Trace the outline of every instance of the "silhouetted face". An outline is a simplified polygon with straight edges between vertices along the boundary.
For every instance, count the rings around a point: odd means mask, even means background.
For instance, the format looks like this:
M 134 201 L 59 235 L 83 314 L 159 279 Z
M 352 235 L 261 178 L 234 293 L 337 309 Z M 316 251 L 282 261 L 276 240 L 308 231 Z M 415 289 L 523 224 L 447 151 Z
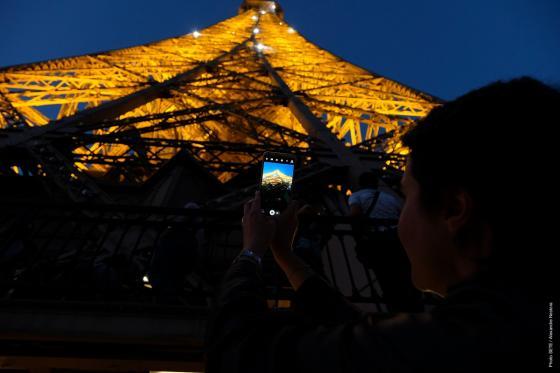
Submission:
M 410 159 L 401 181 L 402 189 L 405 196 L 405 202 L 400 217 L 398 230 L 400 240 L 406 251 L 411 263 L 412 281 L 416 288 L 423 290 L 432 290 L 444 295 L 447 288 L 446 279 L 449 275 L 449 271 L 453 271 L 453 261 L 451 257 L 453 250 L 452 242 L 442 214 L 435 212 L 428 213 L 421 203 L 420 198 L 420 186 L 411 171 Z

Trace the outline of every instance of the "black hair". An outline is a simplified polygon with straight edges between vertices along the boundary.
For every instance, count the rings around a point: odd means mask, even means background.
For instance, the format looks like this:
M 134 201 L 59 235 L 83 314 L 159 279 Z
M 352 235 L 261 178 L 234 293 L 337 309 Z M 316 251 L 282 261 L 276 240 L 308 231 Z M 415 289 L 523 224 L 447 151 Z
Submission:
M 362 173 L 359 177 L 359 186 L 362 188 L 378 188 L 379 182 L 379 175 L 378 173 L 371 171 L 370 171 Z
M 428 212 L 441 206 L 446 194 L 455 188 L 464 189 L 471 195 L 474 203 L 474 216 L 461 234 L 459 239 L 471 239 L 479 237 L 481 224 L 489 224 L 493 235 L 493 253 L 489 261 L 495 265 L 499 262 L 501 268 L 530 265 L 537 271 L 552 254 L 550 248 L 539 247 L 538 238 L 544 237 L 544 208 L 549 205 L 552 195 L 546 188 L 548 175 L 556 166 L 553 162 L 552 128 L 557 128 L 560 123 L 557 111 L 560 107 L 560 92 L 532 78 L 523 77 L 506 82 L 496 82 L 470 92 L 454 100 L 435 108 L 401 137 L 402 142 L 410 151 L 409 158 L 412 176 L 419 182 L 421 204 Z

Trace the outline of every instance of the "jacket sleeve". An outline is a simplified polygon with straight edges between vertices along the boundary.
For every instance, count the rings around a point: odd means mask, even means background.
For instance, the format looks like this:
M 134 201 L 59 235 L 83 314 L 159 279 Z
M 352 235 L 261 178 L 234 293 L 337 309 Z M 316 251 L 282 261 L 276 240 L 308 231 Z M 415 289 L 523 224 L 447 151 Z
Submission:
M 241 350 L 249 351 L 243 345 L 248 333 L 250 334 L 257 325 L 261 323 L 268 313 L 266 302 L 265 288 L 262 279 L 262 269 L 249 259 L 241 257 L 238 261 L 234 262 L 225 274 L 214 300 L 214 304 L 206 330 L 206 372 L 237 372 L 241 364 Z M 227 368 L 222 365 L 227 364 Z
M 318 275 L 314 273 L 307 278 L 295 293 L 294 299 L 295 311 L 305 317 L 309 317 L 318 322 L 323 323 L 341 323 L 358 319 L 365 315 L 365 312 L 359 309 L 347 300 L 339 291 L 334 288 Z

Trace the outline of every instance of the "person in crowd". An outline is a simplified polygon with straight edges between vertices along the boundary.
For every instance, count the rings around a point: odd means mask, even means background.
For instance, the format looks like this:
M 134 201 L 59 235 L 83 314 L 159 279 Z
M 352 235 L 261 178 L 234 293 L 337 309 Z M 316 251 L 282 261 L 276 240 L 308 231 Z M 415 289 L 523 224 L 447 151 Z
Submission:
M 181 304 L 186 303 L 184 287 L 186 278 L 193 272 L 199 259 L 200 238 L 199 234 L 200 224 L 195 216 L 180 216 L 175 223 L 166 228 L 155 245 L 148 272 L 148 278 L 157 300 L 163 303 L 172 303 Z M 183 207 L 187 209 L 195 210 L 201 208 L 196 202 L 189 202 Z
M 364 219 L 360 219 L 353 224 L 353 229 L 356 255 L 366 268 L 373 270 L 376 279 L 381 287 L 384 304 L 391 311 L 404 311 L 417 312 L 423 310 L 422 297 L 422 292 L 414 288 L 410 275 L 410 263 L 398 237 L 396 222 L 399 218 L 403 202 L 389 192 L 381 190 L 379 186 L 380 172 L 369 171 L 360 175 L 359 180 L 360 189 L 349 196 L 350 216 L 360 218 L 382 219 L 387 221 L 373 223 Z
M 350 216 L 363 216 L 380 219 L 394 219 L 398 221 L 403 203 L 391 193 L 384 191 L 379 188 L 379 174 L 370 170 L 360 175 L 359 180 L 360 189 L 350 195 L 348 202 L 350 209 Z

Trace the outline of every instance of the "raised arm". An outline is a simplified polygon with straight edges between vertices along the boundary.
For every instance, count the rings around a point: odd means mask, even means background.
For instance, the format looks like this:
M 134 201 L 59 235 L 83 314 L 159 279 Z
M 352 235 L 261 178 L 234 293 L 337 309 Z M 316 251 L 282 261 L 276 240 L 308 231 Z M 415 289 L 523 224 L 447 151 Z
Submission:
M 295 292 L 294 302 L 296 311 L 319 322 L 328 323 L 342 323 L 361 318 L 365 312 L 360 310 L 349 302 L 340 292 L 335 289 L 319 276 L 293 252 L 289 251 L 281 256 L 275 256 L 276 261 L 286 275 Z

